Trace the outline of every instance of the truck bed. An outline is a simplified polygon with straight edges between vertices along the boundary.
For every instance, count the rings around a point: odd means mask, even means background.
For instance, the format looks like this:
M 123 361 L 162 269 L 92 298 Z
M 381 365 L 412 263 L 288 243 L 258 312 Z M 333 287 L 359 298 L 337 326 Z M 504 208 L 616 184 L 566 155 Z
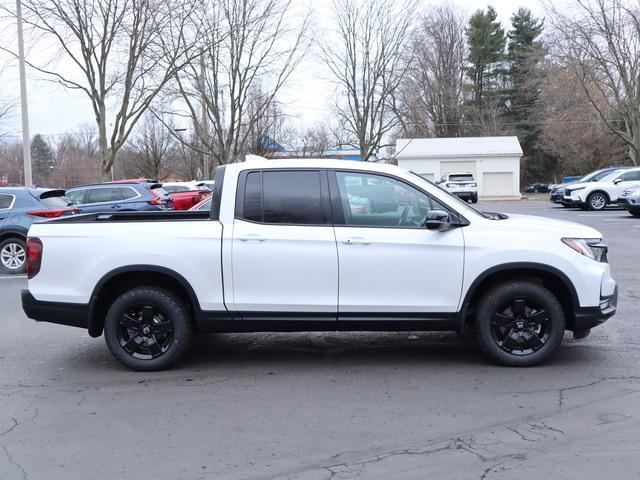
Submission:
M 54 219 L 46 223 L 82 223 L 105 222 L 142 222 L 165 221 L 184 221 L 203 220 L 211 218 L 211 213 L 208 211 L 171 211 L 152 211 L 130 212 L 123 212 L 91 213 L 75 215 L 71 215 Z

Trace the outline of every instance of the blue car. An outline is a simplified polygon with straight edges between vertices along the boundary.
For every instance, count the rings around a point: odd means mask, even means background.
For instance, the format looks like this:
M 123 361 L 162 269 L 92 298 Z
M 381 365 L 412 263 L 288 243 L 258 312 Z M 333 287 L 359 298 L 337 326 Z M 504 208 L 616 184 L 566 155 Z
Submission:
M 85 185 L 73 187 L 66 191 L 67 197 L 82 213 L 138 211 L 166 210 L 171 208 L 171 199 L 156 181 L 147 179 L 132 179 L 119 181 Z
M 26 239 L 29 228 L 32 223 L 75 213 L 77 209 L 69 207 L 69 201 L 65 196 L 65 191 L 39 188 L 13 187 L 0 188 L 0 273 L 24 273 L 26 269 Z

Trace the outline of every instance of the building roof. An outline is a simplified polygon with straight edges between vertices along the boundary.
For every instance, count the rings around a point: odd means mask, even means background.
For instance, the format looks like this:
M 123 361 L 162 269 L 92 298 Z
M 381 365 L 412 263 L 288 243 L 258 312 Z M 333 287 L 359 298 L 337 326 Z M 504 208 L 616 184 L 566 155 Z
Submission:
M 443 138 L 428 138 L 398 139 L 396 145 L 396 159 L 424 158 L 468 157 L 487 156 L 521 156 L 523 152 L 516 136 L 502 136 L 498 137 L 465 137 Z

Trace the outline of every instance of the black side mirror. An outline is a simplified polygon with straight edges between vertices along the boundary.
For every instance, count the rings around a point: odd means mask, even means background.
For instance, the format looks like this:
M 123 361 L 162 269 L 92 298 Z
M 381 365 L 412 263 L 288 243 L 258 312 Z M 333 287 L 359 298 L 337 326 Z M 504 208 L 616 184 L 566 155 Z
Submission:
M 432 210 L 427 213 L 424 225 L 427 229 L 434 230 L 440 230 L 440 231 L 448 229 L 451 225 L 450 215 L 446 211 L 440 210 Z
M 619 178 L 615 179 L 613 183 L 617 185 L 618 184 L 621 182 L 622 182 L 622 178 Z

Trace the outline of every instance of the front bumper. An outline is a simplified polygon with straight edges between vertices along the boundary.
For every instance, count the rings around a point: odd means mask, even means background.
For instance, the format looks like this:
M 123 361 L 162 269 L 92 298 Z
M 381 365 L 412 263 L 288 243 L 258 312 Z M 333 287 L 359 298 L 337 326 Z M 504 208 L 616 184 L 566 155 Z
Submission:
M 565 196 L 562 201 L 561 203 L 566 206 L 573 207 L 581 207 L 587 204 L 578 198 L 567 197 Z
M 89 316 L 89 304 L 83 304 L 41 301 L 36 299 L 28 289 L 23 289 L 21 293 L 23 309 L 28 318 L 35 320 L 63 325 L 78 327 L 87 329 Z
M 562 203 L 564 198 L 563 194 L 551 194 L 550 197 L 550 201 L 553 203 L 560 204 Z
M 617 312 L 618 292 L 618 287 L 616 286 L 612 295 L 603 297 L 601 296 L 600 305 L 596 307 L 580 307 L 576 309 L 574 323 L 572 330 L 575 332 L 582 332 L 590 329 L 603 323 Z

